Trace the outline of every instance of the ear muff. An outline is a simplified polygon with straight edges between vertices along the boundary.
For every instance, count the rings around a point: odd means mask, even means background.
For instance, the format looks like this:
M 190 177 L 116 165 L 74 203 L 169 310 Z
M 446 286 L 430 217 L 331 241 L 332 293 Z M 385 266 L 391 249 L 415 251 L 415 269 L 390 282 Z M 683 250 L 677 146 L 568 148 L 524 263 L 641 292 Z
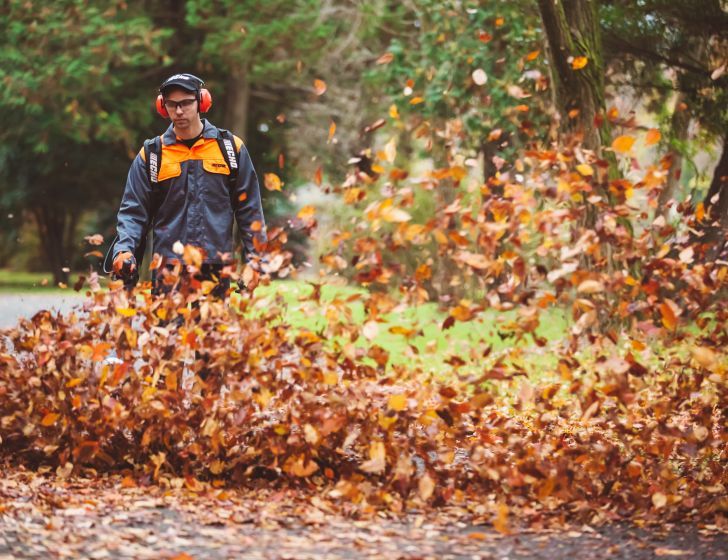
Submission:
M 199 113 L 207 113 L 210 109 L 212 105 L 212 98 L 210 92 L 205 88 L 201 88 L 199 94 Z
M 161 116 L 165 118 L 169 118 L 169 114 L 164 104 L 164 100 L 163 95 L 159 94 L 156 99 L 155 105 L 157 113 Z

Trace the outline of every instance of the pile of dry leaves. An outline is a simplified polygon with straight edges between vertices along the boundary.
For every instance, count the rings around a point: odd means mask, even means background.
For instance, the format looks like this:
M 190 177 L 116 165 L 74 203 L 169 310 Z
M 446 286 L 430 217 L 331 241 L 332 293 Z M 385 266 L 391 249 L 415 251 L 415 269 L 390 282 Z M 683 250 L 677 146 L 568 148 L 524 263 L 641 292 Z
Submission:
M 606 360 L 598 351 L 591 370 L 572 375 L 582 367 L 572 355 L 559 362 L 562 382 L 539 385 L 527 404 L 515 402 L 497 384 L 509 384 L 510 376 L 484 369 L 482 378 L 438 382 L 402 368 L 387 368 L 387 354 L 376 346 L 353 354 L 325 335 L 291 327 L 284 322 L 283 302 L 245 296 L 228 304 L 204 296 L 204 289 L 157 299 L 147 293 L 132 295 L 120 288 L 93 292 L 80 311 L 64 316 L 43 312 L 7 331 L 0 359 L 0 454 L 31 465 L 50 464 L 63 476 L 71 472 L 122 471 L 142 481 L 198 489 L 204 486 L 244 485 L 256 481 L 310 488 L 362 508 L 383 508 L 393 511 L 456 503 L 475 509 L 487 503 L 500 509 L 504 521 L 509 511 L 598 516 L 709 514 L 726 510 L 728 388 L 724 353 L 704 345 L 655 369 L 640 362 L 638 350 Z M 319 289 L 307 297 L 320 298 Z

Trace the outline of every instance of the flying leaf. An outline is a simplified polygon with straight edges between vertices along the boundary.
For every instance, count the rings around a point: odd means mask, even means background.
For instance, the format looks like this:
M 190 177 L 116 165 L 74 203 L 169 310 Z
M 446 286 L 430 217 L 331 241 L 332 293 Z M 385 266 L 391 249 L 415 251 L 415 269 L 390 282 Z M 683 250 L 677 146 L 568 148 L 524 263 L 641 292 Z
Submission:
M 594 280 L 585 280 L 580 283 L 577 289 L 577 292 L 591 294 L 603 292 L 605 289 L 604 284 L 598 281 Z
M 390 222 L 399 223 L 406 222 L 412 219 L 411 215 L 405 211 L 401 209 L 394 207 L 387 207 L 382 213 L 382 217 L 385 221 Z
M 628 153 L 631 149 L 635 142 L 634 138 L 628 135 L 621 135 L 613 140 L 611 147 L 615 151 L 621 153 Z
M 327 143 L 329 143 L 333 140 L 336 130 L 336 123 L 332 120 L 329 127 Z
M 271 191 L 282 191 L 282 182 L 278 175 L 274 173 L 264 173 L 264 184 L 266 188 Z
M 362 330 L 362 335 L 369 340 L 373 340 L 378 334 L 379 330 L 378 323 L 372 320 L 365 323 Z
M 661 138 L 661 134 L 659 130 L 654 128 L 647 131 L 645 138 L 645 146 L 651 146 L 658 143 Z
M 323 95 L 326 91 L 327 89 L 327 85 L 323 80 L 319 79 L 315 79 L 314 82 L 314 88 L 315 94 L 319 96 Z
M 652 495 L 651 499 L 654 506 L 657 509 L 663 508 L 667 503 L 667 497 L 663 492 L 657 492 Z
M 588 62 L 588 58 L 584 56 L 578 56 L 573 59 L 571 64 L 573 69 L 578 70 L 582 69 L 586 66 Z
M 393 136 L 387 143 L 384 148 L 383 152 L 385 156 L 386 161 L 391 163 L 395 160 L 397 152 L 397 148 L 395 139 Z
M 116 310 L 117 313 L 125 317 L 132 317 L 136 315 L 136 310 L 134 309 L 121 307 L 117 307 Z
M 580 164 L 576 166 L 576 170 L 583 176 L 592 176 L 594 172 L 593 168 L 590 165 L 586 164 Z
M 103 244 L 104 240 L 103 236 L 100 234 L 94 234 L 89 236 L 85 236 L 84 239 L 91 245 L 95 245 L 97 246 Z
M 405 409 L 407 404 L 407 399 L 406 395 L 402 394 L 398 394 L 389 396 L 388 405 L 388 409 L 395 411 L 401 411 Z
M 418 480 L 418 491 L 420 498 L 424 501 L 426 501 L 434 494 L 435 484 L 431 477 L 426 473 Z
M 474 83 L 479 86 L 486 84 L 488 80 L 488 76 L 482 68 L 477 68 L 479 69 L 474 70 L 472 74 L 472 78 Z
M 658 307 L 662 317 L 662 322 L 664 326 L 668 329 L 673 330 L 677 325 L 677 318 L 671 306 L 667 303 L 663 302 Z
M 60 416 L 60 414 L 56 413 L 47 413 L 43 418 L 41 421 L 41 425 L 46 426 L 44 427 L 49 427 L 56 423 L 56 422 Z
M 376 64 L 381 65 L 389 64 L 389 63 L 393 61 L 394 57 L 393 53 L 389 52 L 386 52 L 377 59 Z
M 380 473 L 384 471 L 386 467 L 386 450 L 383 442 L 379 441 L 375 441 L 370 444 L 369 451 L 369 460 L 364 462 L 360 467 L 362 471 L 370 473 Z
M 509 507 L 504 503 L 500 503 L 497 507 L 497 511 L 496 516 L 493 522 L 493 526 L 499 533 L 504 534 L 510 534 L 510 531 L 508 521 Z
M 297 216 L 303 220 L 308 220 L 314 217 L 316 211 L 315 207 L 311 205 L 306 205 L 298 212 Z

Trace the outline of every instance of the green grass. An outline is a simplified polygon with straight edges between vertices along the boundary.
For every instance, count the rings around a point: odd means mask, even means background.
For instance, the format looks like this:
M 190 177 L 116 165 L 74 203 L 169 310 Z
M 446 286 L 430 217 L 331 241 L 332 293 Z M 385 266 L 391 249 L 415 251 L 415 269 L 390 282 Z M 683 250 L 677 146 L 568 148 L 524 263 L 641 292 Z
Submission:
M 313 288 L 304 282 L 282 281 L 258 289 L 259 307 L 266 308 L 270 298 L 280 294 L 287 304 L 285 321 L 294 327 L 322 334 L 326 332 L 327 320 L 326 314 L 334 309 L 342 321 L 360 327 L 360 336 L 354 343 L 355 348 L 366 348 L 377 345 L 389 352 L 389 367 L 403 365 L 437 375 L 446 373 L 450 376 L 455 368 L 461 375 L 477 375 L 499 358 L 530 371 L 554 369 L 559 356 L 548 350 L 548 343 L 563 339 L 569 324 L 567 314 L 557 309 L 544 310 L 535 334 L 547 343 L 545 348 L 539 347 L 530 334 L 519 336 L 518 311 L 500 312 L 492 309 L 486 310 L 469 322 L 456 321 L 450 329 L 443 329 L 443 323 L 448 315 L 438 309 L 435 303 L 427 303 L 417 306 L 403 306 L 383 315 L 376 325 L 376 334 L 369 332 L 370 340 L 364 335 L 365 313 L 361 300 L 346 301 L 359 295 L 366 296 L 366 290 L 345 286 L 324 285 L 320 304 L 307 299 Z M 337 337 L 327 343 L 343 346 L 350 342 L 348 338 Z M 458 358 L 467 363 L 461 366 L 457 364 Z
M 51 273 L 43 273 L 20 271 L 14 271 L 6 269 L 0 269 L 0 293 L 74 293 L 73 286 L 81 274 L 72 272 L 68 288 L 61 288 L 53 283 L 53 277 Z

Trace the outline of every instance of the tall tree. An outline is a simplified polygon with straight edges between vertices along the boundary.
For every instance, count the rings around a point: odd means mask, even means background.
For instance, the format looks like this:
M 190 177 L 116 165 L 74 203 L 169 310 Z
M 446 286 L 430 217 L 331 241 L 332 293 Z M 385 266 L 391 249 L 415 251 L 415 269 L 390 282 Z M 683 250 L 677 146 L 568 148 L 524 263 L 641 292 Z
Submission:
M 583 136 L 583 145 L 596 151 L 609 142 L 609 131 L 605 124 L 594 125 L 598 118 L 605 110 L 605 97 L 604 66 L 598 8 L 596 0 L 537 0 L 549 48 L 556 105 L 560 112 L 562 130 Z
M 671 130 L 668 139 L 671 151 L 676 161 L 685 155 L 687 143 L 683 140 L 688 121 L 692 120 L 700 126 L 702 144 L 715 142 L 720 155 L 704 203 L 710 215 L 725 227 L 728 218 L 724 190 L 727 158 L 726 147 L 728 136 L 728 34 L 728 14 L 720 0 L 685 0 L 678 2 L 667 0 L 603 0 L 601 14 L 605 47 L 613 61 L 628 78 L 628 84 L 640 94 L 664 105 L 675 99 Z M 708 245 L 713 244 L 725 235 L 725 229 L 712 226 L 712 220 L 705 220 Z M 666 201 L 674 195 L 674 166 L 662 200 Z
M 5 62 L 0 70 L 0 111 L 5 115 L 0 140 L 0 203 L 3 207 L 27 212 L 37 223 L 47 264 L 57 283 L 66 281 L 79 217 L 82 212 L 114 196 L 128 164 L 128 157 L 134 155 L 134 128 L 140 122 L 149 120 L 149 103 L 140 84 L 143 73 L 158 62 L 162 32 L 153 30 L 148 19 L 125 1 L 63 0 L 41 6 L 20 0 L 9 0 L 0 11 L 0 28 L 5 30 L 0 39 L 0 57 Z

